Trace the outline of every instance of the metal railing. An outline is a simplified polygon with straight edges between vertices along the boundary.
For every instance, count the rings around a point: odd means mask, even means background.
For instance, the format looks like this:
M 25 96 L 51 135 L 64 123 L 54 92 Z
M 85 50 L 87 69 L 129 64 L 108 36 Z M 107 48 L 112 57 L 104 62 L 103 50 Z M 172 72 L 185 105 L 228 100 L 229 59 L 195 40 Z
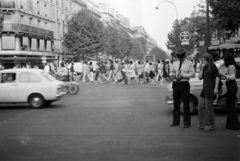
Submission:
M 11 32 L 26 33 L 36 35 L 43 36 L 51 38 L 54 38 L 54 32 L 52 31 L 39 28 L 26 25 L 22 24 L 6 23 L 4 23 L 3 26 L 3 32 Z

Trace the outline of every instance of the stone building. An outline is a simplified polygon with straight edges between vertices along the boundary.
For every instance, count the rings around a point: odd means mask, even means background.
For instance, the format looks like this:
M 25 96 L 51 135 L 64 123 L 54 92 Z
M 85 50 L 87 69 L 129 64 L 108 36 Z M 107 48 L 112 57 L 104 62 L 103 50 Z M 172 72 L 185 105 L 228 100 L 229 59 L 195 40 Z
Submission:
M 69 17 L 73 14 L 77 12 L 83 8 L 87 8 L 94 12 L 97 17 L 100 17 L 100 13 L 98 11 L 98 6 L 94 5 L 91 0 L 11 0 L 7 1 L 0 1 L 0 9 L 4 17 L 3 26 L 0 38 L 0 61 L 1 59 L 5 68 L 11 68 L 15 65 L 26 66 L 26 63 L 33 65 L 40 65 L 47 62 L 55 62 L 55 64 L 59 64 L 59 61 L 61 61 L 65 54 L 65 51 L 63 41 L 63 36 L 66 31 L 66 22 Z

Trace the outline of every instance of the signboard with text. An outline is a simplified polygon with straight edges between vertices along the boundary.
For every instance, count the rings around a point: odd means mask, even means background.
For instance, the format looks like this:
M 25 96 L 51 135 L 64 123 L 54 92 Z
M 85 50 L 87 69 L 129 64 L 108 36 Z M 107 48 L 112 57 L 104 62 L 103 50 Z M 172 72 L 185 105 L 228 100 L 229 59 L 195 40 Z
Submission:
M 185 31 L 182 32 L 182 34 L 181 32 L 179 37 L 182 42 L 187 41 L 189 42 L 191 38 L 191 36 L 189 32 Z

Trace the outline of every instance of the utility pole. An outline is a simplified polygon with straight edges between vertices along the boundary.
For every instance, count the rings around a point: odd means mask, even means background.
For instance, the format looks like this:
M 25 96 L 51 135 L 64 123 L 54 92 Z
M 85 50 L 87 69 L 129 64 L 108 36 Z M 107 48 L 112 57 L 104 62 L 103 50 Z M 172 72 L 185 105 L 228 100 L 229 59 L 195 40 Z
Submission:
M 208 51 L 209 43 L 209 0 L 206 0 L 206 23 L 207 27 L 206 36 L 206 45 Z

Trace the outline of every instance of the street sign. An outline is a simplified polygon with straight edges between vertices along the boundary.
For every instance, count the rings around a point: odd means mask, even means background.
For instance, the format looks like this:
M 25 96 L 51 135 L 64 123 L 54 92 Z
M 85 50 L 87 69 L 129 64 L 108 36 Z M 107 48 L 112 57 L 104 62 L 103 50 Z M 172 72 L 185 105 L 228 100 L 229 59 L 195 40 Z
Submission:
M 42 63 L 46 63 L 46 58 L 47 60 L 46 56 L 43 56 L 42 59 Z
M 189 32 L 185 31 L 182 32 L 182 34 L 181 32 L 179 37 L 182 42 L 186 42 L 185 41 L 189 42 L 191 38 L 191 36 Z
M 220 41 L 218 40 L 212 40 L 211 43 L 212 46 L 216 46 L 220 45 Z
M 189 45 L 189 42 L 187 41 L 183 41 L 182 40 L 181 45 Z
M 205 46 L 205 41 L 199 41 L 199 46 Z
M 176 45 L 171 44 L 168 46 L 172 48 L 176 47 Z

